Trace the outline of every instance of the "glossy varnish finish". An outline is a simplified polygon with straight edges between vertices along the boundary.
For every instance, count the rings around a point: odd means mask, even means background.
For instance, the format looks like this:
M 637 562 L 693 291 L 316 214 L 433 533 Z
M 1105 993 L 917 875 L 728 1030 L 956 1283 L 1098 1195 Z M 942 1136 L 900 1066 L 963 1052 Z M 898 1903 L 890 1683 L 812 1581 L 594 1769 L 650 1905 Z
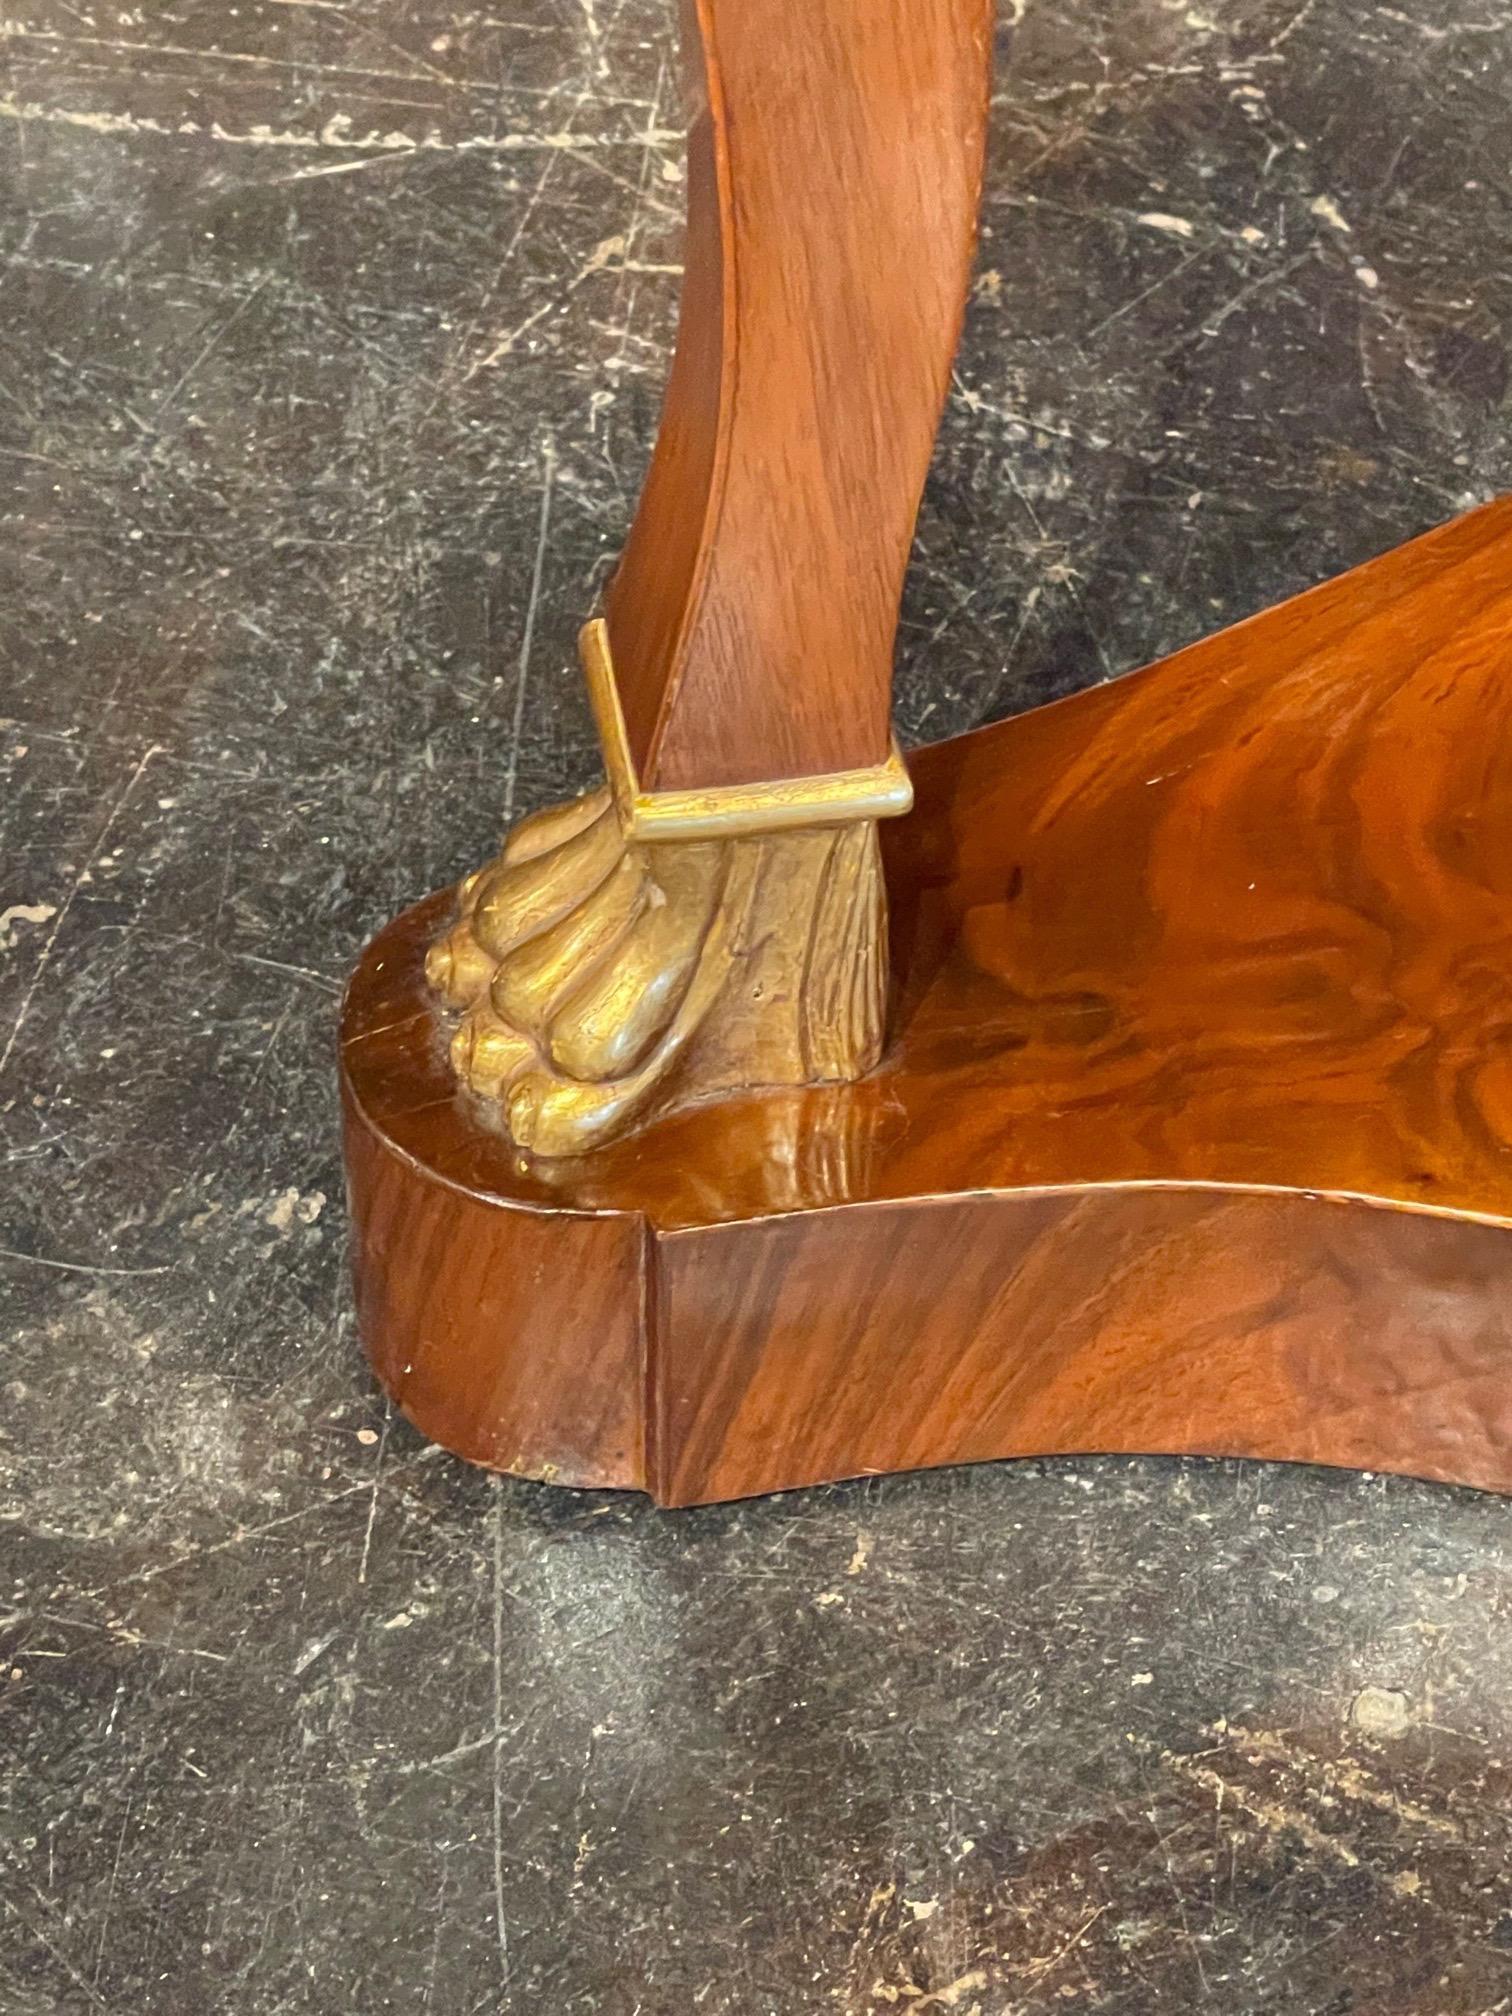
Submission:
M 670 1504 L 738 1496 L 780 1484 L 1008 1456 L 1098 1451 L 1268 1455 L 1512 1488 L 1512 1235 L 1506 1229 L 1291 1196 L 1109 1187 L 879 1205 L 859 1217 L 833 1212 L 677 1235 L 663 1241 L 657 1493 Z
M 641 1485 L 668 1503 L 724 1497 L 872 1470 L 1063 1450 L 1212 1451 L 1350 1464 L 1512 1488 L 1512 913 L 1511 506 L 1499 504 L 1133 677 L 918 755 L 918 811 L 888 832 L 897 1022 L 883 1069 L 856 1087 L 758 1097 L 683 1113 L 578 1162 L 531 1166 L 451 1093 L 418 970 L 437 899 L 389 927 L 353 982 L 345 1056 L 364 1327 L 385 1382 L 422 1427 L 476 1460 L 538 1473 Z
M 688 238 L 678 343 L 658 444 L 633 531 L 605 604 L 632 760 L 646 790 L 700 789 L 871 767 L 888 756 L 893 639 L 914 520 L 960 328 L 981 178 L 992 12 L 981 0 L 685 0 L 682 43 L 691 99 Z
M 461 1109 L 420 965 L 426 942 L 406 933 L 392 952 L 393 927 L 368 953 L 353 984 L 343 1034 L 343 1101 L 359 1324 L 380 1378 L 433 1437 L 478 1463 L 579 1485 L 636 1485 L 642 1482 L 644 1362 L 643 1228 L 633 1215 L 546 1214 L 500 1209 L 485 1169 L 496 1144 Z M 399 1143 L 415 1141 L 415 1160 Z

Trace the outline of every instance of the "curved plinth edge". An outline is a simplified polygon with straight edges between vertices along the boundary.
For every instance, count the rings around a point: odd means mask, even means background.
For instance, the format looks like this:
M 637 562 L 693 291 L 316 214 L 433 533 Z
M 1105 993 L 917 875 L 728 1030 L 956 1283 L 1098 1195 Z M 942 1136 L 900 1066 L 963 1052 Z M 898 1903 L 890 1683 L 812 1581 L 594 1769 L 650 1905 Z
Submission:
M 434 998 L 424 982 L 424 954 L 453 903 L 449 891 L 403 914 L 368 946 L 349 987 L 341 1024 L 341 1085 L 353 1272 L 359 1328 L 376 1374 L 395 1403 L 423 1433 L 471 1461 L 503 1471 L 579 1486 L 644 1487 L 645 1234 L 638 1216 L 542 1210 L 510 1199 L 511 1166 L 521 1159 L 505 1138 L 490 1132 L 452 1078 Z
M 1232 1455 L 1344 1465 L 1512 1491 L 1512 680 L 1512 507 L 1499 504 L 1128 679 L 928 751 L 913 762 L 919 809 L 886 833 L 896 1022 L 883 1068 L 856 1086 L 765 1094 L 683 1110 L 591 1156 L 531 1163 L 455 1087 L 422 959 L 451 898 L 429 898 L 375 938 L 354 975 L 343 1019 L 343 1082 L 359 1318 L 379 1379 L 420 1429 L 476 1463 L 567 1483 L 643 1488 L 665 1504 L 707 1502 L 854 1475 L 1010 1456 L 1103 1452 Z
M 659 1495 L 668 1503 L 700 1502 L 824 1479 L 1015 1456 L 1093 1453 L 1199 1454 L 1313 1462 L 1512 1490 L 1512 1231 L 1314 1197 L 1120 1188 L 934 1200 L 862 1213 L 829 1212 L 671 1237 L 660 1245 Z
M 560 1483 L 644 1488 L 666 1505 L 708 1502 L 856 1475 L 1012 1456 L 1120 1452 L 1249 1456 L 1353 1466 L 1512 1491 L 1512 1228 L 1364 1201 L 1230 1189 L 1123 1184 L 838 1204 L 755 1219 L 654 1228 L 635 1210 L 583 1210 L 542 1202 L 526 1163 L 452 1092 L 421 965 L 444 898 L 405 914 L 370 946 L 350 993 L 343 1055 L 348 1171 L 360 1326 L 380 1382 L 420 1430 L 474 1463 Z M 719 1130 L 725 1110 L 710 1106 L 694 1119 Z

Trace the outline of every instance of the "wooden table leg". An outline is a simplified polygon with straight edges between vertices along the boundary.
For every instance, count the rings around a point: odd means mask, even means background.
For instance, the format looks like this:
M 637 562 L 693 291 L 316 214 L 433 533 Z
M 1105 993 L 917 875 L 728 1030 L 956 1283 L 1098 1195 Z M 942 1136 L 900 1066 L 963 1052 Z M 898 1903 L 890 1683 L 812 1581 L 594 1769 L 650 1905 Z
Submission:
M 891 663 L 902 578 L 966 293 L 984 143 L 991 7 L 982 0 L 701 0 L 686 13 L 690 107 L 688 248 L 677 349 L 658 444 L 627 550 L 584 648 L 612 792 L 524 825 L 494 864 L 464 885 L 459 918 L 432 958 L 432 980 L 461 1018 L 452 1045 L 457 1073 L 523 1147 L 548 1155 L 582 1152 L 674 1105 L 759 1086 L 850 1081 L 876 1065 L 885 1037 L 886 904 L 874 825 L 910 803 L 909 779 L 889 739 Z
M 701 0 L 685 9 L 684 50 L 690 108 L 688 245 L 678 342 L 659 439 L 628 547 L 606 597 L 607 630 L 633 763 L 647 791 L 698 790 L 857 770 L 885 761 L 897 609 L 919 501 L 959 334 L 980 195 L 993 9 L 987 0 Z

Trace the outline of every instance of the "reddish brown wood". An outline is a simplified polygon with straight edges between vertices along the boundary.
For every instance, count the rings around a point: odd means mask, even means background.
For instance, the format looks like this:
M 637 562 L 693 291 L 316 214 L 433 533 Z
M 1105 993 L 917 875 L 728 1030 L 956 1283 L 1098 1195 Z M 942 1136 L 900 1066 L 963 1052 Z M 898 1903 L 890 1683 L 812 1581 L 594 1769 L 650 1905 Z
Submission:
M 1117 1451 L 1278 1457 L 1512 1488 L 1512 1237 L 1506 1228 L 1289 1195 L 1087 1186 L 1066 1190 L 888 1203 L 857 1213 L 829 1211 L 677 1234 L 660 1241 L 656 1495 L 671 1505 L 739 1496 L 781 1485 L 1008 1456 Z
M 907 552 L 960 325 L 981 175 L 992 7 L 983 0 L 685 0 L 684 41 L 690 87 L 689 213 L 681 323 L 659 440 L 631 538 L 605 606 L 630 749 L 645 789 L 703 788 L 869 766 L 886 757 L 894 632 Z
M 882 1070 L 855 1087 L 761 1096 L 682 1112 L 575 1163 L 528 1165 L 452 1092 L 420 975 L 420 954 L 448 899 L 421 905 L 376 939 L 353 983 L 343 1049 L 363 1330 L 385 1383 L 422 1428 L 480 1461 L 573 1479 L 638 1484 L 670 1504 L 725 1497 L 866 1471 L 1065 1450 L 1201 1451 L 1349 1464 L 1512 1490 L 1512 503 L 1500 503 L 1134 676 L 917 756 L 918 810 L 887 830 L 898 1026 Z
M 540 1214 L 499 1208 L 489 1192 L 499 1150 L 462 1111 L 423 978 L 424 939 L 413 936 L 413 910 L 370 947 L 349 991 L 342 1033 L 345 1146 L 358 1321 L 379 1379 L 428 1434 L 473 1462 L 572 1485 L 632 1486 L 643 1483 L 643 1229 L 635 1215 Z

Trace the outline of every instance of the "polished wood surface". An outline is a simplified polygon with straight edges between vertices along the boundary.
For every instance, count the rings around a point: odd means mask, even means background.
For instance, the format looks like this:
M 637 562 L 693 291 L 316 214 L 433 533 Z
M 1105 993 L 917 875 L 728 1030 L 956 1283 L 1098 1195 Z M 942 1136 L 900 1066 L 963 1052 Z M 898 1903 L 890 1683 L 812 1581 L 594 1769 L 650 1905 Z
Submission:
M 634 1214 L 590 1215 L 500 1209 L 496 1201 L 499 1143 L 464 1112 L 436 1030 L 435 1003 L 422 986 L 425 939 L 412 936 L 413 910 L 370 947 L 349 991 L 342 1032 L 345 1152 L 358 1323 L 379 1379 L 433 1438 L 474 1462 L 572 1485 L 632 1486 L 643 1482 L 643 1227 Z M 432 1152 L 413 1155 L 401 1144 L 406 1138 Z M 486 1151 L 470 1165 L 469 1144 Z
M 888 756 L 893 634 L 914 521 L 959 331 L 981 182 L 992 8 L 978 0 L 685 0 L 683 33 L 690 102 L 688 239 L 679 334 L 658 443 L 628 548 L 605 596 L 609 638 L 632 759 L 646 791 L 716 787 L 871 767 Z
M 1090 1187 L 881 1204 L 859 1213 L 829 1211 L 671 1236 L 660 1244 L 655 1493 L 666 1503 L 702 1502 L 832 1478 L 1013 1456 L 1116 1451 L 1253 1455 L 1391 1471 L 1512 1490 L 1512 1231 L 1291 1195 Z
M 681 1112 L 589 1157 L 533 1164 L 453 1092 L 419 969 L 446 898 L 417 907 L 376 940 L 352 985 L 344 1053 L 364 1330 L 386 1386 L 427 1432 L 497 1467 L 639 1485 L 673 1504 L 874 1470 L 1063 1450 L 1207 1451 L 1350 1464 L 1512 1489 L 1512 504 L 1499 503 L 1141 673 L 916 756 L 917 812 L 884 831 L 893 914 L 894 1024 L 882 1068 L 856 1086 L 758 1096 Z

